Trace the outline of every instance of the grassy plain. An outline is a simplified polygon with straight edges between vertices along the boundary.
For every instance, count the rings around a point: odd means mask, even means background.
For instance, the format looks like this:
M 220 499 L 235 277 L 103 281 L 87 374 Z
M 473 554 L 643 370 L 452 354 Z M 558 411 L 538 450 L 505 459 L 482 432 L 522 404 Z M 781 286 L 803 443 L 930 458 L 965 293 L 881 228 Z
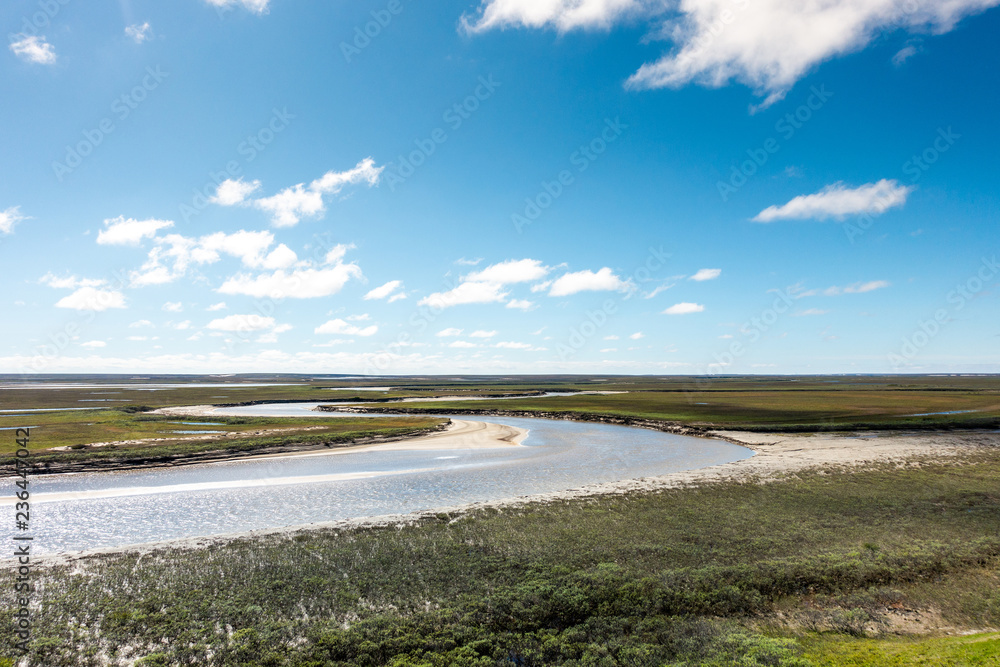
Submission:
M 410 525 L 318 531 L 240 539 L 193 550 L 166 547 L 153 552 L 108 554 L 49 566 L 35 572 L 39 602 L 30 665 L 194 665 L 296 667 L 491 667 L 500 665 L 822 667 L 829 665 L 1000 665 L 1000 484 L 1000 449 L 985 448 L 961 460 L 799 473 L 766 485 L 747 481 L 439 515 Z M 997 428 L 1000 423 L 1000 379 L 988 376 L 784 378 L 559 377 L 399 378 L 366 381 L 292 378 L 297 387 L 191 388 L 146 393 L 135 389 L 0 389 L 1 408 L 73 407 L 121 390 L 120 407 L 284 400 L 322 401 L 325 396 L 376 398 L 599 389 L 629 393 L 383 406 L 441 413 L 450 410 L 519 410 L 635 416 L 712 427 L 764 430 L 943 428 Z M 280 434 L 269 443 L 354 437 L 362 430 L 425 428 L 428 419 L 214 419 L 159 417 L 118 409 L 0 416 L 3 425 L 39 425 L 32 441 L 71 444 L 143 437 L 189 428 L 247 433 L 278 426 L 333 429 Z M 329 386 L 393 386 L 393 391 L 335 392 Z M 13 648 L 9 632 L 0 641 L 0 667 Z M 219 446 L 210 442 L 179 442 L 178 449 Z M 224 426 L 177 425 L 177 421 L 225 422 Z M 85 448 L 69 455 L 115 455 Z M 226 439 L 259 447 L 251 436 Z M 14 611 L 4 598 L 0 614 Z

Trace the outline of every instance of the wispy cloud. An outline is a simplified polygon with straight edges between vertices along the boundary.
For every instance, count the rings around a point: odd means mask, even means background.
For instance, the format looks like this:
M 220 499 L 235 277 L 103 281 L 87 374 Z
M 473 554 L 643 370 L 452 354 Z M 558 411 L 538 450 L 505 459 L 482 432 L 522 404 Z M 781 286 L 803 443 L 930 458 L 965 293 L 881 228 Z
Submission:
M 338 194 L 346 185 L 365 183 L 370 187 L 377 184 L 384 167 L 376 166 L 373 159 L 369 157 L 361 161 L 352 169 L 342 172 L 330 171 L 307 185 L 301 183 L 283 190 L 273 196 L 254 200 L 253 205 L 272 214 L 272 224 L 276 227 L 288 227 L 296 225 L 302 217 L 318 217 L 325 212 L 324 196 Z
M 149 22 L 145 22 L 141 24 L 134 24 L 130 25 L 125 28 L 125 34 L 138 45 L 149 39 L 151 31 L 151 26 Z
M 883 179 L 875 183 L 870 183 L 854 188 L 850 188 L 841 183 L 833 184 L 814 194 L 797 196 L 784 205 L 767 207 L 752 219 L 755 221 L 766 223 L 782 219 L 814 219 L 843 218 L 850 215 L 867 214 L 880 214 L 889 209 L 904 205 L 914 186 L 902 186 L 895 180 Z

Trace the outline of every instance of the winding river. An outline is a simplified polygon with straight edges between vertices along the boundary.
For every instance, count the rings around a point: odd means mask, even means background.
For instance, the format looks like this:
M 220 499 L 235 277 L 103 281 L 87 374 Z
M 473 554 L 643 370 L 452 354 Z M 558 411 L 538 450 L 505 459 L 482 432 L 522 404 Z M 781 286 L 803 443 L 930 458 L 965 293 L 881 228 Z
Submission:
M 571 489 L 582 486 L 701 468 L 748 458 L 752 451 L 726 442 L 613 425 L 526 418 L 488 417 L 491 422 L 529 430 L 520 446 L 419 450 L 357 449 L 124 472 L 102 472 L 36 477 L 32 480 L 32 522 L 35 552 L 46 553 L 117 547 L 171 539 L 199 537 L 433 509 Z M 316 404 L 273 404 L 214 410 L 214 415 L 302 416 Z

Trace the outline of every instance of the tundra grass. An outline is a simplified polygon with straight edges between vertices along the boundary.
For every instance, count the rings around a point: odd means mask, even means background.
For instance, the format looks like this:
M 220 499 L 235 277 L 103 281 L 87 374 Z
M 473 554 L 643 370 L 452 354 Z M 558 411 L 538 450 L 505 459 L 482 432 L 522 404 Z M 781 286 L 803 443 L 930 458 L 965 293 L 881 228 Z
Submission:
M 432 430 L 447 420 L 423 416 L 360 418 L 273 418 L 247 417 L 194 418 L 144 414 L 126 409 L 37 413 L 28 421 L 14 417 L 0 417 L 0 427 L 30 426 L 32 461 L 39 464 L 110 460 L 126 464 L 130 461 L 217 451 L 236 453 L 282 445 L 338 444 L 371 437 L 397 437 Z M 12 456 L 17 446 L 14 430 L 6 430 L 7 438 L 0 438 L 0 467 L 12 465 Z M 100 443 L 151 439 L 158 441 L 106 446 L 91 446 Z M 69 447 L 69 451 L 54 451 L 55 447 Z
M 838 636 L 822 635 L 810 637 L 801 641 L 805 648 L 804 656 L 817 667 L 908 667 L 916 665 L 939 667 L 1000 667 L 1000 633 L 983 633 L 958 637 L 906 638 L 857 638 L 847 639 Z
M 45 666 L 127 664 L 142 656 L 143 665 L 265 665 L 295 667 L 363 665 L 601 665 L 682 665 L 807 666 L 856 645 L 849 635 L 770 637 L 752 629 L 784 610 L 823 596 L 858 615 L 875 599 L 936 606 L 947 622 L 983 629 L 1000 627 L 1000 605 L 993 604 L 995 588 L 971 585 L 1000 571 L 1000 451 L 984 450 L 958 464 L 925 463 L 919 467 L 876 466 L 859 472 L 802 473 L 774 483 L 728 482 L 699 487 L 487 509 L 461 515 L 443 514 L 408 526 L 307 532 L 290 535 L 239 539 L 201 550 L 164 549 L 150 554 L 129 553 L 94 557 L 37 571 L 36 638 L 29 663 Z M 981 651 L 995 661 L 996 645 L 987 642 Z M 960 610 L 939 603 L 964 597 Z M 941 645 L 938 656 L 965 650 Z

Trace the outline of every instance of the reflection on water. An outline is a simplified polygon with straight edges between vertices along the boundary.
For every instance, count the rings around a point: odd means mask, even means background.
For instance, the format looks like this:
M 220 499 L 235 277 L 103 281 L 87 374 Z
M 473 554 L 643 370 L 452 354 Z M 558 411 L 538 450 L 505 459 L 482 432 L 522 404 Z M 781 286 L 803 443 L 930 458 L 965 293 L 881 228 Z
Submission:
M 734 461 L 752 456 L 752 451 L 727 443 L 620 426 L 522 418 L 489 417 L 490 421 L 530 430 L 523 446 L 471 449 L 390 451 L 358 450 L 329 455 L 255 459 L 173 468 L 111 473 L 91 473 L 33 478 L 32 515 L 36 551 L 48 552 L 119 546 L 175 538 L 203 536 L 378 515 L 400 513 L 570 489 L 590 484 L 656 475 Z M 287 405 L 253 406 L 257 414 L 298 414 L 302 406 Z

